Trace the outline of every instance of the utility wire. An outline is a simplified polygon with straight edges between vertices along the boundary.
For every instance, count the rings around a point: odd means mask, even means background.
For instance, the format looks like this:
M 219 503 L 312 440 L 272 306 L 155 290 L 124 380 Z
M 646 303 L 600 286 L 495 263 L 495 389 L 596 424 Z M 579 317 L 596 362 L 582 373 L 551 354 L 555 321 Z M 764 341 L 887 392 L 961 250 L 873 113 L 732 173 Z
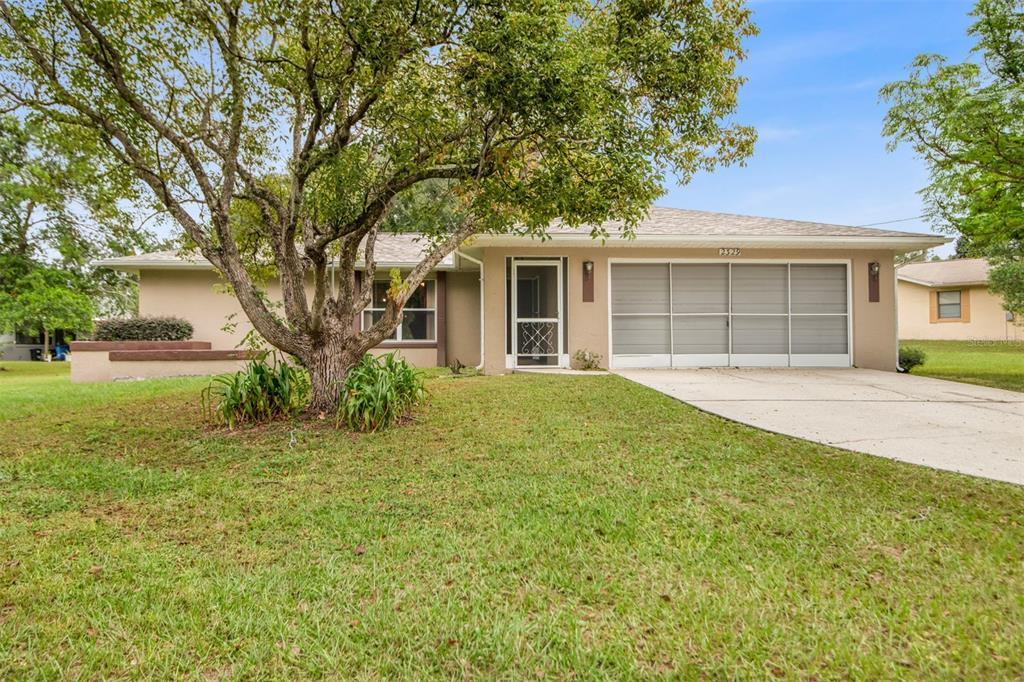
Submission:
M 868 224 L 859 225 L 856 227 L 867 227 L 883 225 L 904 222 L 921 219 L 925 217 L 923 214 L 918 216 L 901 219 L 885 221 Z

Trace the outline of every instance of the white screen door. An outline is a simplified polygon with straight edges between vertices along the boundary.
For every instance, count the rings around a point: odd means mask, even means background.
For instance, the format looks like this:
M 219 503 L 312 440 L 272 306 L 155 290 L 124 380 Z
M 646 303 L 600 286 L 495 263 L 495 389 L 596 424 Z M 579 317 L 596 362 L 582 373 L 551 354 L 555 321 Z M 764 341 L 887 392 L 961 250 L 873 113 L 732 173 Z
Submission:
M 563 302 L 561 260 L 541 261 L 514 260 L 512 267 L 512 318 L 514 367 L 526 367 L 563 366 L 565 357 L 562 332 Z

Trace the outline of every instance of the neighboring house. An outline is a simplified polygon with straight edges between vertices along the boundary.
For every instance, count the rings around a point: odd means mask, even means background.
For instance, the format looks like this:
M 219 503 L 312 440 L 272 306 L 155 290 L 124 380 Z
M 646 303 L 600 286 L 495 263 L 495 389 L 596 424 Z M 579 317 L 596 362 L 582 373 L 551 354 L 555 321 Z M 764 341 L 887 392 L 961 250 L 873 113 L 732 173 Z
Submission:
M 41 333 L 34 336 L 20 332 L 0 334 L 0 351 L 2 355 L 1 359 L 7 361 L 25 361 L 33 359 L 33 351 L 37 351 L 37 355 L 41 356 L 43 347 Z M 73 337 L 71 333 L 58 329 L 50 341 L 50 348 L 51 354 L 55 347 L 70 341 Z
M 981 258 L 911 263 L 902 266 L 897 269 L 899 300 L 899 335 L 901 339 L 941 340 L 1024 340 L 1024 327 L 1003 306 L 1002 298 L 988 290 L 988 262 Z
M 786 220 L 654 207 L 631 239 L 622 238 L 618 222 L 605 225 L 612 237 L 603 242 L 591 239 L 589 228 L 571 229 L 553 225 L 548 241 L 509 235 L 477 235 L 439 264 L 433 275 L 410 300 L 395 338 L 379 347 L 381 352 L 395 349 L 419 366 L 443 365 L 456 359 L 468 366 L 480 364 L 490 374 L 522 368 L 569 367 L 572 354 L 583 349 L 599 353 L 608 367 L 777 366 L 859 366 L 893 371 L 898 365 L 894 254 L 938 246 L 948 240 L 939 236 Z M 197 340 L 210 342 L 212 349 L 235 349 L 250 327 L 233 296 L 219 292 L 221 281 L 208 262 L 163 252 L 101 261 L 102 266 L 139 273 L 141 315 L 178 315 L 193 323 Z M 366 323 L 380 313 L 390 268 L 409 269 L 420 260 L 422 246 L 414 235 L 380 235 L 376 249 L 378 264 L 372 305 L 354 324 Z M 276 284 L 269 288 L 270 297 L 280 297 Z

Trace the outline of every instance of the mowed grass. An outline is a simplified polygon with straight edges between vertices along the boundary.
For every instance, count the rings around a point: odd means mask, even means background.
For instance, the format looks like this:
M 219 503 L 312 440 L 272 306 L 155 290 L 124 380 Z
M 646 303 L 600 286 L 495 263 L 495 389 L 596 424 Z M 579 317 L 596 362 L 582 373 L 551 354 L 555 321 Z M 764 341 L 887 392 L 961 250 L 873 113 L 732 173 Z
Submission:
M 411 423 L 384 433 L 357 436 L 316 425 L 285 424 L 233 432 L 208 428 L 200 420 L 198 379 L 72 387 L 61 374 L 22 380 L 0 373 L 0 678 L 428 678 L 537 679 L 642 678 L 1020 678 L 1024 667 L 1024 488 L 858 455 L 771 434 L 715 418 L 615 376 L 514 376 L 430 379 L 431 398 Z
M 913 374 L 929 376 L 1017 391 L 1024 391 L 1024 342 L 952 341 L 925 341 L 909 340 L 901 342 L 905 346 L 919 347 L 927 353 L 925 364 L 912 370 Z

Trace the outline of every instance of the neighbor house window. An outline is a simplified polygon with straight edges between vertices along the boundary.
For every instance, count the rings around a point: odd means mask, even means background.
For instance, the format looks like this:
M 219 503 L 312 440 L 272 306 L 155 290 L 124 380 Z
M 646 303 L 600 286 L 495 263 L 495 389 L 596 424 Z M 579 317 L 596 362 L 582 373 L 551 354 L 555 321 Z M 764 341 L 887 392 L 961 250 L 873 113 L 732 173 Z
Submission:
M 15 344 L 32 345 L 38 345 L 42 343 L 42 333 L 33 335 L 18 331 L 15 334 Z
M 436 340 L 435 305 L 435 281 L 429 280 L 420 284 L 412 293 L 403 309 L 401 322 L 388 340 L 395 341 L 432 341 Z M 391 283 L 387 281 L 382 280 L 373 282 L 373 294 L 370 306 L 364 310 L 362 324 L 366 330 L 383 316 L 387 301 L 387 292 Z
M 941 291 L 937 293 L 938 301 L 938 313 L 937 315 L 939 319 L 960 319 L 962 316 L 961 291 Z

